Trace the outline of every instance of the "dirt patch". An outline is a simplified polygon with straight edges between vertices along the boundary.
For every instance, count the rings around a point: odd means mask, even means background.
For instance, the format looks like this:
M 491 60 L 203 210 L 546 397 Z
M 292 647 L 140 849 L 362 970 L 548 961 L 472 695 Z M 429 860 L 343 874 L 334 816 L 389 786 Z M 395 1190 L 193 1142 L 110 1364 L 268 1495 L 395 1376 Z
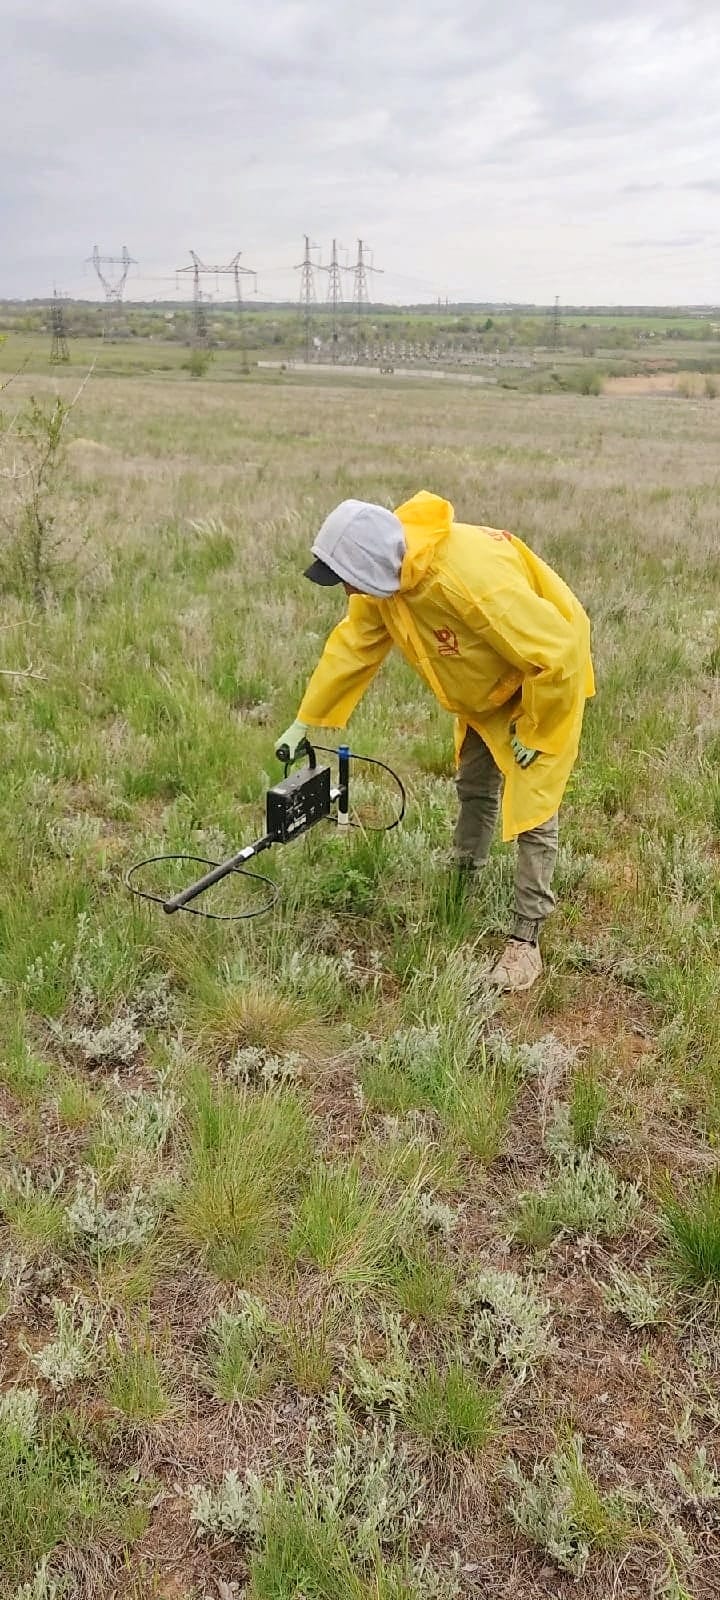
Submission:
M 635 374 L 627 376 L 609 377 L 604 380 L 602 393 L 607 394 L 625 396 L 642 396 L 651 395 L 671 397 L 677 393 L 680 380 L 685 375 L 678 373 L 650 373 L 648 374 Z
M 643 372 L 626 376 L 610 376 L 603 380 L 602 394 L 632 397 L 654 396 L 658 397 L 711 398 L 706 387 L 706 382 L 712 382 L 712 376 L 696 372 Z

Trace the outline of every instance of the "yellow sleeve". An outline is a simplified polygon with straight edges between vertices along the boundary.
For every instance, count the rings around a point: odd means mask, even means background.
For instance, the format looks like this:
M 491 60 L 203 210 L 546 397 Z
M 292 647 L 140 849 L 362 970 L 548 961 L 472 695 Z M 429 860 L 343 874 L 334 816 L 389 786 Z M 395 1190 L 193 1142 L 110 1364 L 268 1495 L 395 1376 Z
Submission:
M 376 603 L 367 596 L 357 595 L 350 598 L 347 615 L 329 636 L 318 664 L 309 682 L 298 713 L 298 720 L 310 726 L 343 728 L 390 650 L 392 643 Z
M 536 594 L 531 588 L 523 586 L 522 590 L 503 590 L 493 596 L 483 597 L 481 626 L 483 635 L 499 654 L 523 673 L 522 709 L 516 725 L 517 737 L 528 747 L 553 755 L 561 754 L 575 725 L 579 695 L 584 697 L 589 656 L 589 621 L 579 606 L 577 616 L 569 621 L 553 603 Z

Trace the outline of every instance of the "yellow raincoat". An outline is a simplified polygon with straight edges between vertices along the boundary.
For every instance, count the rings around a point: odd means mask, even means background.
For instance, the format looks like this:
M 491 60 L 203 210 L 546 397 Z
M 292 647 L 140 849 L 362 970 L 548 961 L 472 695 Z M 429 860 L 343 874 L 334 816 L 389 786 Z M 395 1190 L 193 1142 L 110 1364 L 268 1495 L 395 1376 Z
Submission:
M 504 776 L 503 837 L 506 841 L 545 822 L 558 808 L 577 755 L 586 698 L 594 694 L 589 618 L 566 584 L 516 536 L 489 528 L 456 523 L 451 503 L 424 490 L 396 510 L 407 539 L 398 592 L 386 599 L 352 595 L 345 619 L 332 631 L 297 714 L 307 726 L 343 728 L 394 643 L 456 720 L 456 751 L 458 755 L 469 724 L 484 740 Z M 522 743 L 542 753 L 526 770 L 516 764 L 509 744 L 512 722 Z

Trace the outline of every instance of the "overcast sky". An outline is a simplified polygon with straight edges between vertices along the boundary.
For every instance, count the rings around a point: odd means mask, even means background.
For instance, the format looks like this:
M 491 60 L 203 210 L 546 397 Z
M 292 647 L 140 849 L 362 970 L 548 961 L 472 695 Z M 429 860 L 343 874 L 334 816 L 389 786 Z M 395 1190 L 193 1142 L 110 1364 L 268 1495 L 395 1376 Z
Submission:
M 115 0 L 0 0 L 0 213 L 2 220 L 0 296 L 36 296 L 58 289 L 94 297 L 99 285 L 86 261 L 96 241 L 103 253 L 117 254 L 125 243 L 138 263 L 127 284 L 133 298 L 170 297 L 191 246 L 208 261 L 225 261 L 240 248 L 264 298 L 295 295 L 305 232 L 327 253 L 334 234 L 352 258 L 358 234 L 368 241 L 385 276 L 375 278 L 375 297 L 406 301 L 433 297 L 575 303 L 706 303 L 720 300 L 720 7 L 717 0 L 444 0 Z

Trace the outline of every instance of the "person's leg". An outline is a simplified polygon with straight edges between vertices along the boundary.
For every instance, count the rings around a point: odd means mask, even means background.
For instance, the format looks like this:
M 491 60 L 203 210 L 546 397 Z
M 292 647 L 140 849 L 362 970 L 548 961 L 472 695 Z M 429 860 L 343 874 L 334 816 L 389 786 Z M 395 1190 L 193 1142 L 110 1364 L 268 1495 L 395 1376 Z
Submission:
M 515 883 L 515 915 L 512 935 L 490 974 L 492 983 L 506 993 L 527 991 L 542 974 L 542 960 L 538 943 L 539 933 L 546 918 L 554 908 L 555 900 L 551 887 L 558 849 L 558 818 L 557 813 L 542 825 L 519 835 Z
M 468 728 L 461 752 L 456 786 L 460 805 L 454 836 L 454 859 L 459 866 L 482 868 L 487 862 L 498 815 L 502 782 L 502 776 L 488 748 L 474 729 Z
M 513 937 L 535 943 L 544 922 L 555 908 L 555 897 L 551 887 L 557 858 L 558 846 L 558 814 L 556 813 L 541 825 L 519 836 L 515 883 L 515 917 Z

